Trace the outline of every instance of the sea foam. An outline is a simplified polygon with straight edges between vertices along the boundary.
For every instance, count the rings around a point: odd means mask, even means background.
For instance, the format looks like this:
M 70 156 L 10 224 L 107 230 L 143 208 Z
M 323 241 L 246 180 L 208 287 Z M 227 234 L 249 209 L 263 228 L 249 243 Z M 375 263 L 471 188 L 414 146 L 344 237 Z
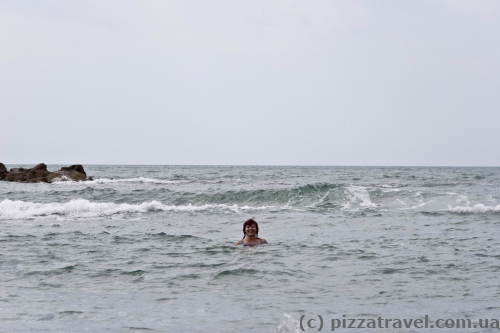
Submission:
M 136 178 L 115 179 L 107 178 L 100 178 L 93 180 L 83 182 L 87 185 L 98 184 L 123 183 L 136 183 L 159 184 L 171 184 L 186 183 L 191 182 L 186 180 L 169 180 L 149 178 L 141 177 Z M 52 183 L 59 184 L 65 184 L 63 185 L 74 183 L 83 183 L 81 182 L 77 182 L 66 179 L 61 178 L 56 180 Z
M 371 202 L 369 193 L 366 188 L 367 187 L 358 186 L 354 186 L 354 185 L 346 188 L 347 192 L 351 197 L 351 201 L 357 203 L 362 207 L 366 207 L 370 208 L 377 207 L 377 205 L 372 202 Z M 349 205 L 345 205 L 344 208 L 348 208 L 351 206 Z
M 228 210 L 238 213 L 242 211 L 255 210 L 280 210 L 289 208 L 287 206 L 264 206 L 258 207 L 221 204 L 207 204 L 196 206 L 190 204 L 186 205 L 165 205 L 160 202 L 155 200 L 138 204 L 118 204 L 110 202 L 94 202 L 84 199 L 75 199 L 65 203 L 37 203 L 20 201 L 16 201 L 5 199 L 0 204 L 0 220 L 22 219 L 52 216 L 56 216 L 74 218 L 99 217 L 123 213 L 145 213 L 157 211 L 165 211 L 190 212 L 212 210 Z
M 451 208 L 450 206 L 449 211 L 451 212 L 461 214 L 487 213 L 490 212 L 499 213 L 500 211 L 500 205 L 494 206 L 486 206 L 483 204 L 477 204 L 472 207 L 468 206 L 458 206 Z

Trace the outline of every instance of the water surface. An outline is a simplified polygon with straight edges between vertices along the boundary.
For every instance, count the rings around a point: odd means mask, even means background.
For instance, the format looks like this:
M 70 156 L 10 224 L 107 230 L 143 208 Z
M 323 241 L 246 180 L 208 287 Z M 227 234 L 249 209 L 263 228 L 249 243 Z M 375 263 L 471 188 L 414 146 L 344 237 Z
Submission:
M 86 182 L 60 182 L 49 184 L 0 183 L 0 325 L 3 330 L 17 332 L 116 332 L 149 330 L 163 332 L 300 332 L 298 321 L 301 315 L 321 314 L 326 318 L 340 318 L 344 314 L 352 318 L 420 318 L 427 314 L 433 318 L 499 318 L 500 273 L 500 168 L 327 167 L 115 166 L 85 166 L 86 172 L 97 180 Z M 259 222 L 260 234 L 271 244 L 252 248 L 235 247 L 233 243 L 242 237 L 242 223 L 251 216 Z M 58 169 L 59 165 L 49 165 L 49 170 Z

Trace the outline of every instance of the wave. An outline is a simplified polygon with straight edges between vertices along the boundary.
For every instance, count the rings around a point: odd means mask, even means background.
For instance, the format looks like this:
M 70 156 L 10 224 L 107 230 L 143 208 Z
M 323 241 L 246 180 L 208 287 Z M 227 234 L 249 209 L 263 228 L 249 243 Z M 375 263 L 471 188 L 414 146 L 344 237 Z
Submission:
M 500 205 L 494 206 L 486 206 L 483 204 L 477 204 L 472 207 L 468 206 L 457 206 L 453 208 L 450 207 L 448 210 L 453 213 L 464 214 L 485 213 L 493 212 L 494 213 L 500 213 Z
M 363 188 L 358 191 L 354 194 L 345 189 L 345 185 L 340 184 L 320 183 L 303 185 L 291 188 L 274 187 L 265 189 L 240 189 L 217 192 L 208 191 L 203 193 L 193 193 L 183 192 L 182 197 L 175 199 L 177 204 L 184 204 L 191 202 L 196 204 L 217 203 L 233 204 L 254 206 L 269 205 L 274 205 L 292 207 L 304 209 L 336 209 L 341 208 L 344 202 L 349 201 L 352 205 L 357 206 L 361 203 L 366 203 L 366 206 L 371 206 L 369 199 L 369 193 Z M 361 208 L 366 208 L 362 204 Z
M 149 178 L 142 177 L 134 178 L 119 179 L 105 178 L 100 178 L 93 180 L 82 182 L 69 181 L 67 177 L 65 178 L 67 179 L 61 178 L 56 179 L 53 183 L 58 184 L 64 184 L 79 183 L 79 184 L 83 183 L 87 185 L 96 184 L 124 183 L 137 183 L 160 184 L 171 184 L 186 183 L 191 182 L 187 180 L 168 180 Z
M 394 186 L 360 185 L 322 182 L 290 187 L 278 185 L 267 186 L 263 188 L 234 187 L 220 189 L 211 187 L 191 192 L 192 187 L 181 190 L 166 186 L 148 186 L 139 189 L 135 188 L 122 191 L 106 186 L 69 187 L 70 191 L 57 186 L 50 189 L 52 199 L 45 198 L 47 203 L 34 203 L 29 201 L 42 201 L 32 196 L 32 192 L 9 192 L 9 198 L 2 202 L 0 208 L 0 219 L 28 218 L 53 215 L 83 217 L 90 217 L 129 213 L 145 213 L 155 211 L 204 211 L 223 210 L 237 212 L 248 210 L 259 210 L 276 211 L 285 210 L 325 212 L 330 211 L 356 212 L 360 211 L 413 209 L 420 210 L 425 206 L 425 211 L 450 211 L 454 213 L 472 213 L 492 211 L 500 211 L 498 207 L 488 207 L 481 205 L 470 207 L 467 197 L 456 193 L 418 189 L 398 188 Z M 84 183 L 101 182 L 167 181 L 165 180 L 142 178 L 112 179 L 101 179 Z M 497 203 L 488 203 L 493 206 Z
M 145 213 L 159 211 L 192 212 L 211 210 L 228 210 L 238 213 L 242 211 L 263 210 L 275 211 L 277 210 L 290 209 L 286 206 L 263 206 L 259 207 L 218 204 L 209 204 L 194 206 L 190 204 L 186 205 L 165 205 L 160 202 L 155 200 L 138 204 L 118 204 L 110 202 L 94 202 L 84 199 L 77 199 L 64 203 L 37 203 L 20 201 L 16 201 L 5 199 L 0 204 L 0 220 L 23 219 L 27 219 L 51 216 L 55 216 L 77 218 L 100 217 L 126 213 Z
M 220 191 L 209 189 L 205 191 L 196 192 L 184 191 L 180 192 L 164 186 L 156 186 L 139 190 L 128 191 L 119 194 L 119 201 L 124 202 L 133 202 L 138 204 L 115 204 L 118 192 L 113 189 L 97 186 L 90 186 L 72 191 L 59 191 L 60 187 L 52 188 L 51 195 L 57 198 L 50 203 L 32 203 L 24 196 L 12 197 L 3 202 L 4 208 L 0 210 L 0 219 L 23 218 L 52 215 L 89 217 L 122 213 L 142 213 L 150 211 L 167 211 L 228 210 L 238 212 L 244 210 L 279 210 L 288 209 L 324 212 L 333 210 L 352 211 L 380 208 L 391 203 L 388 201 L 408 197 L 411 193 L 400 193 L 400 189 L 388 188 L 383 189 L 370 187 L 330 183 L 314 183 L 289 188 L 277 187 L 254 189 L 235 188 L 230 190 Z M 139 180 L 144 181 L 157 181 L 149 178 L 131 178 L 118 180 L 102 179 L 85 183 L 113 181 L 118 182 Z M 62 200 L 74 200 L 61 204 Z

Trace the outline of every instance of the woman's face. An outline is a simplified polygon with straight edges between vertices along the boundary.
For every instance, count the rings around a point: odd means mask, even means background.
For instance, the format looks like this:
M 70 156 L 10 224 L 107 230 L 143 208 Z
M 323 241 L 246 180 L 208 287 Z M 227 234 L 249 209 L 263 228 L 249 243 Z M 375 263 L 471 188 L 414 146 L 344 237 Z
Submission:
M 245 226 L 245 232 L 247 236 L 255 236 L 257 229 L 254 223 L 249 225 Z

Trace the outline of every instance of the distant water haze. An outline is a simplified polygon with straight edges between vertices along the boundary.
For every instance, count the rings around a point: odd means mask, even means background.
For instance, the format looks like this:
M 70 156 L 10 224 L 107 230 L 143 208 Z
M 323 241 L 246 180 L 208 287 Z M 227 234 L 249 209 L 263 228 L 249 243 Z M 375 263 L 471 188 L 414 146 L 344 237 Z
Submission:
M 500 140 L 500 45 L 497 40 L 500 29 L 500 4 L 497 0 L 373 1 L 146 1 L 24 1 L 2 0 L 0 7 L 0 163 L 22 163 L 180 165 L 335 165 L 498 166 L 500 162 L 497 145 Z

